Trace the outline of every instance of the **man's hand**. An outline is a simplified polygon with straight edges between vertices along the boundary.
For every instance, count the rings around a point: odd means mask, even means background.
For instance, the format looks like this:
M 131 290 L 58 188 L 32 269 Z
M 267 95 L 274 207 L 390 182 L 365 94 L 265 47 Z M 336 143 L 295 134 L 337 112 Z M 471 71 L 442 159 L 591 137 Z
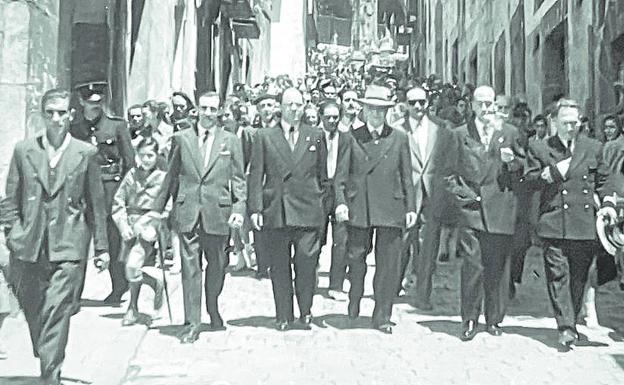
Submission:
M 105 252 L 98 255 L 94 258 L 94 264 L 100 273 L 101 272 L 107 269 L 108 269 L 110 262 L 110 257 L 108 252 Z
M 257 230 L 259 231 L 262 229 L 263 225 L 263 218 L 262 214 L 258 213 L 253 213 L 255 214 L 251 214 L 250 218 L 252 222 L 253 227 Z
M 416 225 L 417 221 L 417 214 L 414 212 L 410 212 L 406 213 L 406 228 L 409 229 Z
M 130 226 L 123 226 L 120 230 L 120 234 L 123 240 L 126 241 L 130 241 L 133 237 L 134 239 L 135 235 L 134 232 Z
M 597 213 L 597 217 L 602 217 L 607 220 L 609 224 L 614 225 L 617 221 L 617 213 L 614 207 L 609 206 L 605 206 L 600 209 Z
M 232 213 L 229 218 L 228 221 L 228 225 L 233 229 L 238 229 L 242 228 L 244 221 L 244 217 L 240 214 L 236 213 Z
M 551 174 L 550 169 L 549 167 L 544 168 L 544 169 L 541 174 L 541 178 L 549 183 L 553 183 L 554 181 Z
M 336 206 L 335 213 L 335 217 L 337 222 L 342 222 L 349 221 L 349 210 L 347 206 L 348 205 L 343 204 Z
M 509 163 L 516 159 L 512 149 L 508 147 L 502 147 L 504 148 L 500 148 L 501 161 L 505 163 Z

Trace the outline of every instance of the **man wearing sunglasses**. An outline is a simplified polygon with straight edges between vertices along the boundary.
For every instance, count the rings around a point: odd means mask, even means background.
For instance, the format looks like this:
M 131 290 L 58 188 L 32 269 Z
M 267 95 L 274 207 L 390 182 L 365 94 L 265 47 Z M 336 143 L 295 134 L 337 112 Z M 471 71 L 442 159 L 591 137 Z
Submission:
M 112 291 L 104 301 L 111 304 L 120 304 L 122 295 L 128 290 L 128 284 L 125 277 L 124 264 L 119 259 L 121 240 L 119 232 L 110 215 L 112 208 L 113 197 L 126 173 L 135 166 L 135 153 L 131 143 L 130 134 L 123 119 L 108 115 L 105 111 L 107 83 L 103 82 L 90 82 L 76 87 L 81 108 L 79 116 L 71 124 L 70 133 L 75 138 L 89 143 L 97 147 L 98 151 L 97 159 L 100 165 L 101 176 L 105 192 L 105 199 L 107 214 L 107 229 L 111 260 L 109 271 L 112 284 Z M 82 287 L 77 293 L 75 312 L 79 309 L 79 303 L 82 292 Z
M 405 277 L 411 254 L 412 258 L 410 273 L 416 276 L 416 296 L 412 305 L 422 310 L 433 310 L 430 300 L 432 289 L 432 277 L 435 267 L 439 244 L 441 224 L 451 225 L 456 216 L 452 212 L 452 201 L 446 187 L 446 179 L 459 166 L 458 150 L 459 142 L 456 135 L 442 122 L 431 119 L 427 113 L 428 105 L 427 92 L 417 85 L 406 92 L 407 117 L 396 122 L 396 126 L 403 129 L 408 135 L 410 147 L 412 177 L 415 191 L 415 204 L 418 222 L 408 233 L 401 265 L 402 280 Z
M 6 208 L 17 213 L 6 226 L 6 244 L 11 253 L 11 281 L 28 324 L 35 356 L 39 357 L 42 385 L 61 385 L 61 367 L 64 360 L 75 294 L 84 279 L 84 269 L 87 259 L 87 250 L 93 233 L 96 263 L 101 270 L 105 269 L 109 262 L 106 226 L 106 209 L 98 156 L 96 148 L 73 138 L 69 134 L 69 128 L 74 112 L 70 107 L 70 92 L 54 88 L 46 92 L 42 98 L 41 111 L 46 131 L 42 136 L 24 140 L 16 145 L 9 170 L 6 186 Z

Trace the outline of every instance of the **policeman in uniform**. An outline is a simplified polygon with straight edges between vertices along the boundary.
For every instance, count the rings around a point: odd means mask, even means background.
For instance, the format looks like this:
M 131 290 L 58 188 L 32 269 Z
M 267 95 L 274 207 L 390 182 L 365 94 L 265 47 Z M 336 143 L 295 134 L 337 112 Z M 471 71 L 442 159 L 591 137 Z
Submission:
M 111 262 L 109 268 L 112 285 L 112 292 L 104 301 L 108 303 L 118 304 L 128 287 L 124 274 L 124 265 L 119 261 L 120 241 L 120 235 L 110 215 L 114 195 L 127 171 L 135 166 L 135 156 L 126 122 L 122 118 L 110 116 L 104 111 L 106 82 L 92 82 L 76 86 L 78 100 L 81 107 L 80 115 L 72 122 L 70 132 L 73 137 L 92 144 L 98 148 L 97 161 L 100 166 L 101 175 L 105 193 L 107 216 L 107 232 Z M 84 285 L 84 281 L 75 296 L 78 304 Z

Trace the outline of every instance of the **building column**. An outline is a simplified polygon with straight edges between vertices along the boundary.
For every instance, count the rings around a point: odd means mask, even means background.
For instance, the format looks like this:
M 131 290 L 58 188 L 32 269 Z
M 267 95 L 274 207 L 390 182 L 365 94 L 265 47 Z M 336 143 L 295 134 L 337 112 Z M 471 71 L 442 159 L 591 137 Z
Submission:
M 40 99 L 44 91 L 58 84 L 58 71 L 57 67 L 59 18 L 59 0 L 39 0 L 35 2 L 20 1 L 0 2 L 0 109 L 7 124 L 0 125 L 0 135 L 3 139 L 0 143 L 0 186 L 4 187 L 7 168 L 15 143 L 25 137 L 31 136 L 43 130 L 39 112 Z

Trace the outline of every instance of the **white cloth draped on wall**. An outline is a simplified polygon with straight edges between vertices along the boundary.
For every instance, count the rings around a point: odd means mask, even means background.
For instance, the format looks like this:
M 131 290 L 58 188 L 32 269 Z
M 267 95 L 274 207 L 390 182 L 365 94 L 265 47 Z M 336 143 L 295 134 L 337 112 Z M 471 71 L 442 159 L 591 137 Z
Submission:
M 180 32 L 178 38 L 174 60 L 172 82 L 173 91 L 183 91 L 193 99 L 196 85 L 196 67 L 197 45 L 197 15 L 196 2 L 201 4 L 201 0 L 185 0 L 186 3 Z
M 128 104 L 140 103 L 150 99 L 164 101 L 168 100 L 172 92 L 175 37 L 175 18 L 174 11 L 178 0 L 148 0 L 145 4 L 136 44 L 134 58 L 128 78 Z

